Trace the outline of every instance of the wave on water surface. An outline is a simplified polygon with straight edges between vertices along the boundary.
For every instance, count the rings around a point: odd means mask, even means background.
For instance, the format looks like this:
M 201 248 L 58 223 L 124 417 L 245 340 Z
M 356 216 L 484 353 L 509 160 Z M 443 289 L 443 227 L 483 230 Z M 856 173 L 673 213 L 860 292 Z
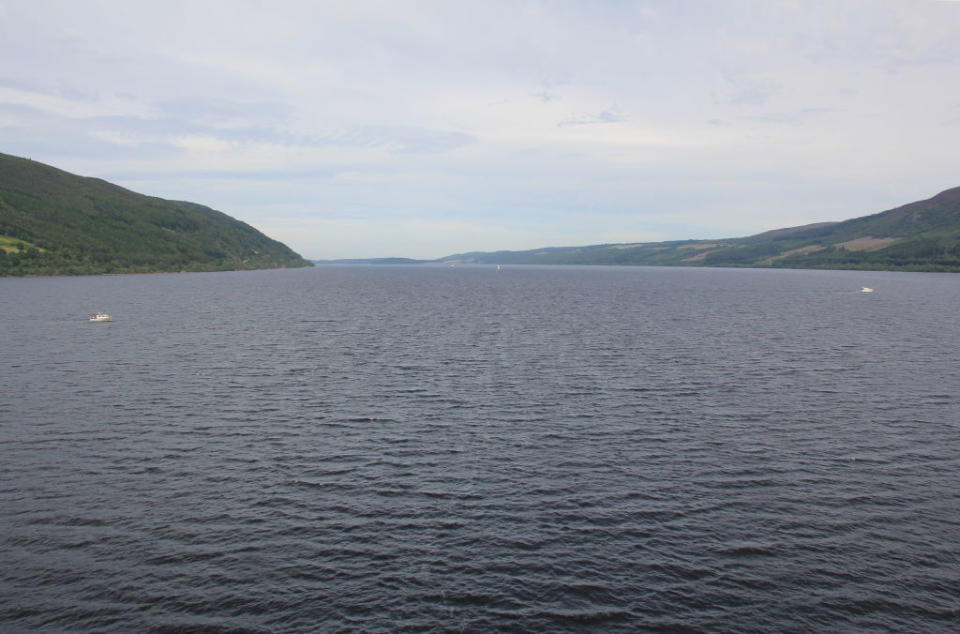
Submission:
M 848 272 L 587 268 L 387 267 L 357 266 L 243 273 L 1 281 L 4 362 L 0 368 L 0 538 L 0 623 L 6 631 L 206 631 L 427 630 L 950 631 L 960 619 L 956 580 L 960 571 L 960 428 L 957 291 L 953 276 Z M 115 321 L 97 329 L 83 322 L 88 303 L 109 307 Z

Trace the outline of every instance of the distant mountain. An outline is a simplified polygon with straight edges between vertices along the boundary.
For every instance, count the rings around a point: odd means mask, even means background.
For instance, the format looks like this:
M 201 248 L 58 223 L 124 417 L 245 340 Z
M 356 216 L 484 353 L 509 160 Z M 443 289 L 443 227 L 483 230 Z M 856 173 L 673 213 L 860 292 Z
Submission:
M 398 257 L 381 257 L 379 258 L 352 258 L 325 260 L 313 260 L 317 264 L 335 264 L 337 265 L 350 264 L 421 264 L 430 261 Z
M 145 196 L 99 179 L 81 177 L 32 160 L 0 154 L 0 275 L 34 275 L 233 270 L 308 266 L 312 265 L 280 242 L 271 239 L 252 227 L 225 214 L 197 204 Z
M 452 263 L 653 265 L 686 266 L 753 267 L 938 271 L 960 271 L 960 186 L 943 192 L 927 200 L 912 203 L 883 212 L 841 222 L 823 223 L 775 230 L 748 237 L 716 240 L 691 240 L 649 243 L 611 244 L 576 247 L 556 247 L 522 251 L 477 252 L 452 255 L 440 260 Z

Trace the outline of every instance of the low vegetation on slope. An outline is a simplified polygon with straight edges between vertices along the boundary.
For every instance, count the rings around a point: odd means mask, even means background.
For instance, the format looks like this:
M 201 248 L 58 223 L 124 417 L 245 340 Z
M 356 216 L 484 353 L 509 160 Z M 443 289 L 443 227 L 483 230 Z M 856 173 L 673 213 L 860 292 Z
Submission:
M 225 214 L 197 204 L 144 196 L 99 179 L 80 177 L 31 160 L 0 154 L 0 275 L 34 275 L 233 270 L 309 266 L 308 262 L 281 243 L 269 238 L 252 227 Z
M 941 271 L 960 271 L 960 187 L 945 191 L 930 199 L 909 204 L 881 213 L 836 223 L 826 223 L 776 230 L 744 238 L 550 248 L 533 250 L 459 254 L 443 259 L 450 262 L 560 264 L 662 265 L 681 266 L 758 267 Z

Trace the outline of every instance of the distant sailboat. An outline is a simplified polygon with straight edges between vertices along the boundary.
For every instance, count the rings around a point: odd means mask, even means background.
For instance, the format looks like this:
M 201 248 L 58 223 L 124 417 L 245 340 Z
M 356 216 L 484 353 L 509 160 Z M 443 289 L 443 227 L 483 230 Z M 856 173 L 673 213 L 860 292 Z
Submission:
M 502 269 L 502 267 L 499 263 L 497 266 L 497 270 L 499 273 Z

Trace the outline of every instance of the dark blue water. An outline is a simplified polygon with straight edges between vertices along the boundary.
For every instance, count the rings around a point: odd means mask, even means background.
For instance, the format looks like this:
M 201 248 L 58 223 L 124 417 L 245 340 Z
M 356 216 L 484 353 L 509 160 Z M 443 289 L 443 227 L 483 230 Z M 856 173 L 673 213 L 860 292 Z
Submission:
M 960 621 L 960 275 L 639 268 L 354 267 L 263 272 L 0 280 L 0 626 L 3 631 L 680 631 L 952 631 Z M 89 324 L 85 317 L 101 308 L 115 314 L 113 324 Z

